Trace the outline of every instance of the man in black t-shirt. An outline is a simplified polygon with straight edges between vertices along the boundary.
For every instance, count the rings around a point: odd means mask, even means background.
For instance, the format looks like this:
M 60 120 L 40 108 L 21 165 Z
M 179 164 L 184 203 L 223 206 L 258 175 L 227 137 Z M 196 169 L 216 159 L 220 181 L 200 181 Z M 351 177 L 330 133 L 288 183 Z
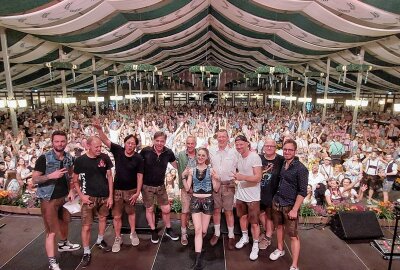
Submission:
M 55 237 L 56 233 L 60 233 L 60 240 L 58 243 L 58 252 L 78 250 L 80 248 L 80 244 L 72 244 L 67 240 L 68 232 L 68 226 L 70 219 L 70 214 L 63 206 L 67 199 L 72 200 L 75 196 L 72 187 L 70 190 L 70 176 L 72 173 L 73 159 L 68 153 L 64 152 L 67 144 L 67 134 L 61 131 L 54 131 L 51 136 L 53 149 L 40 156 L 36 162 L 34 170 L 32 174 L 32 179 L 33 183 L 38 185 L 37 192 L 41 202 L 41 211 L 46 231 L 45 247 L 49 262 L 49 269 L 54 270 L 60 270 L 59 266 L 55 258 Z
M 260 215 L 260 221 L 265 229 L 265 235 L 260 238 L 259 249 L 265 249 L 271 244 L 271 240 L 272 234 L 274 230 L 271 212 L 272 208 L 272 202 L 273 198 L 277 191 L 279 184 L 279 175 L 284 162 L 284 157 L 280 155 L 276 154 L 276 142 L 272 139 L 266 139 L 264 143 L 263 150 L 264 154 L 260 154 L 260 156 L 262 163 L 261 195 L 261 200 L 260 205 L 261 211 L 263 211 Z
M 112 248 L 112 252 L 119 252 L 122 244 L 121 232 L 122 222 L 121 217 L 124 210 L 127 214 L 131 230 L 130 238 L 132 246 L 137 246 L 140 242 L 135 230 L 135 206 L 137 198 L 139 197 L 143 182 L 143 159 L 141 155 L 135 152 L 136 147 L 138 144 L 138 139 L 133 135 L 128 135 L 124 140 L 124 148 L 116 144 L 111 142 L 103 132 L 98 119 L 94 119 L 92 124 L 97 130 L 102 141 L 111 151 L 115 160 L 114 196 L 114 203 L 112 211 L 115 234 L 115 239 Z
M 98 217 L 99 229 L 98 237 L 96 243 L 99 248 L 107 252 L 112 250 L 103 239 L 106 227 L 106 220 L 113 203 L 113 182 L 111 169 L 113 165 L 109 156 L 101 152 L 102 144 L 100 138 L 93 136 L 87 140 L 88 150 L 86 154 L 76 159 L 74 168 L 73 181 L 76 189 L 80 197 L 82 205 L 82 242 L 84 250 L 84 254 L 81 263 L 82 267 L 88 266 L 91 260 L 90 241 L 90 236 L 91 226 L 96 213 Z
M 169 162 L 176 169 L 177 165 L 175 156 L 171 149 L 165 147 L 166 139 L 166 134 L 160 130 L 154 134 L 153 146 L 145 147 L 140 153 L 144 160 L 144 174 L 142 194 L 145 207 L 146 207 L 146 218 L 152 231 L 151 239 L 152 243 L 158 243 L 159 239 L 155 226 L 154 199 L 156 198 L 161 208 L 163 221 L 166 227 L 166 236 L 175 241 L 179 239 L 179 236 L 172 231 L 170 219 L 170 207 L 164 182 L 165 180 L 165 173 Z

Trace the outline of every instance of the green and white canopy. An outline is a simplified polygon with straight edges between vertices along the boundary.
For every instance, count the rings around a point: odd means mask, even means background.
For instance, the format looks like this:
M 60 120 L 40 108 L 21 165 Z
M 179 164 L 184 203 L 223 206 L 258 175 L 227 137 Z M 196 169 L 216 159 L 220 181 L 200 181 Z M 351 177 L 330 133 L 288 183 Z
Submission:
M 358 63 L 360 48 L 365 48 L 364 64 L 372 66 L 367 83 L 362 85 L 362 91 L 375 93 L 400 92 L 400 4 L 398 0 L 375 1 L 371 0 L 255 0 L 251 1 L 235 0 L 74 0 L 57 1 L 51 0 L 0 0 L 0 26 L 6 29 L 8 50 L 11 67 L 11 75 L 15 89 L 58 89 L 61 82 L 60 74 L 55 72 L 51 81 L 46 63 L 58 61 L 60 43 L 65 54 L 63 61 L 79 66 L 79 71 L 67 70 L 67 87 L 77 90 L 93 88 L 92 57 L 96 59 L 96 70 L 111 70 L 116 62 L 118 74 L 125 75 L 124 65 L 130 63 L 155 65 L 159 71 L 176 73 L 188 70 L 192 65 L 202 65 L 205 60 L 216 66 L 244 74 L 255 71 L 260 66 L 285 66 L 294 70 L 295 75 L 303 75 L 307 64 L 311 72 L 326 72 L 327 57 L 331 59 L 330 74 L 330 86 L 347 91 L 354 91 L 356 83 L 356 74 L 348 73 L 345 83 L 339 81 L 340 74 L 335 70 L 337 66 Z M 0 64 L 0 89 L 6 89 L 4 69 Z M 107 78 L 100 75 L 98 85 L 103 87 Z

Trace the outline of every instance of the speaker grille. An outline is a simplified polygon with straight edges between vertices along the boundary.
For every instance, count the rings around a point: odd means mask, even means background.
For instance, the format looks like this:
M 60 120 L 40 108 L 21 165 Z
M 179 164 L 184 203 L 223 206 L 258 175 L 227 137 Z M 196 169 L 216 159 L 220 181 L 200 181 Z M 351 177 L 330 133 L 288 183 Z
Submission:
M 366 239 L 379 238 L 383 237 L 383 233 L 380 226 L 375 214 L 371 211 L 364 212 L 338 212 L 333 218 L 331 224 L 331 229 L 339 238 L 344 239 Z

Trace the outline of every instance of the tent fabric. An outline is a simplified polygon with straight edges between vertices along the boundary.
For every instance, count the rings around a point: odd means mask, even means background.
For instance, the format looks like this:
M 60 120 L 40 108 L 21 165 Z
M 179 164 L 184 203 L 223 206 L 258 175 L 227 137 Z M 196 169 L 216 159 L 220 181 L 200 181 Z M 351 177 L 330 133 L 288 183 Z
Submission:
M 112 68 L 117 63 L 119 75 L 124 76 L 123 65 L 127 63 L 145 63 L 156 65 L 158 70 L 176 73 L 187 71 L 191 65 L 200 65 L 205 61 L 242 74 L 253 72 L 260 65 L 283 65 L 294 70 L 294 76 L 302 76 L 306 65 L 313 71 L 326 72 L 326 58 L 331 57 L 330 82 L 331 86 L 344 91 L 355 91 L 356 76 L 348 76 L 345 84 L 339 82 L 340 74 L 334 69 L 338 65 L 346 65 L 360 62 L 359 53 L 361 47 L 365 49 L 364 63 L 373 67 L 368 77 L 368 82 L 361 86 L 363 91 L 378 93 L 398 91 L 400 79 L 400 6 L 396 0 L 377 1 L 369 0 L 360 1 L 354 0 L 251 0 L 178 0 L 172 1 L 150 0 L 120 0 L 16 1 L 0 0 L 0 27 L 5 28 L 14 89 L 59 89 L 60 74 L 55 73 L 51 81 L 45 62 L 58 61 L 60 46 L 64 52 L 63 60 L 82 66 L 74 80 L 71 72 L 66 71 L 67 87 L 77 90 L 93 88 L 91 58 L 96 57 L 96 69 Z M 0 67 L 0 89 L 6 89 L 4 68 Z

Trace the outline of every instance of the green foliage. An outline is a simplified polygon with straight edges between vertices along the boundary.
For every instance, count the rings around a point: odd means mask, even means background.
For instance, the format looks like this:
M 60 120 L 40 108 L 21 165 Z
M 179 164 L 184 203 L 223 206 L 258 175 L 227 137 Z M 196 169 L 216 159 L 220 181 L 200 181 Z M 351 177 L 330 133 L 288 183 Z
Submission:
M 269 66 L 265 65 L 267 66 L 261 66 L 257 68 L 255 72 L 261 74 L 286 74 L 290 72 L 289 68 L 282 66 L 277 66 L 275 67 Z
M 180 199 L 178 198 L 174 198 L 172 201 L 171 206 L 171 210 L 175 212 L 176 213 L 181 213 L 182 209 L 182 203 Z
M 154 65 L 148 64 L 127 64 L 124 66 L 124 70 L 127 71 L 131 71 L 148 72 L 153 72 L 157 71 L 157 69 Z
M 300 208 L 300 212 L 299 215 L 304 218 L 315 216 L 316 216 L 316 214 L 312 205 L 308 204 L 302 204 Z
M 213 75 L 217 75 L 221 73 L 222 73 L 222 69 L 220 67 L 212 66 L 193 66 L 189 68 L 189 72 L 192 73 L 196 74 L 209 73 Z

